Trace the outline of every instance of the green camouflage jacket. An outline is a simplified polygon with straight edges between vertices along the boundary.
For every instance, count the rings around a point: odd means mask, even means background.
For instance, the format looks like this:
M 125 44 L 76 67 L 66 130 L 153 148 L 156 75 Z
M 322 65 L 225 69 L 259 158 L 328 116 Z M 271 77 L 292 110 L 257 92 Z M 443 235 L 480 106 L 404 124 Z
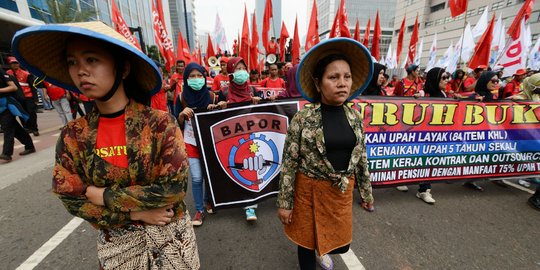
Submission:
M 357 143 L 351 154 L 351 159 L 346 173 L 337 173 L 333 168 L 330 162 L 326 157 L 326 151 L 322 126 L 322 117 L 320 103 L 316 103 L 299 111 L 293 118 L 290 124 L 287 135 L 283 152 L 283 160 L 281 168 L 280 185 L 280 189 L 277 201 L 277 207 L 284 209 L 293 209 L 295 177 L 297 170 L 310 178 L 331 181 L 344 193 L 348 183 L 348 178 L 354 174 L 356 178 L 361 196 L 364 201 L 369 203 L 373 202 L 372 190 L 370 180 L 366 150 L 365 146 L 363 126 L 360 113 L 353 109 L 345 106 L 345 114 L 357 138 Z
M 56 147 L 56 161 L 53 173 L 53 191 L 61 200 L 69 212 L 90 222 L 94 227 L 102 229 L 113 228 L 137 229 L 141 224 L 130 220 L 130 211 L 138 211 L 175 205 L 174 211 L 178 214 L 185 211 L 184 197 L 187 189 L 188 167 L 186 152 L 181 132 L 171 115 L 139 104 L 132 100 L 125 110 L 126 145 L 129 168 L 120 168 L 105 161 L 94 153 L 99 117 L 99 112 L 95 110 L 83 117 L 69 123 L 62 131 Z M 84 195 L 88 185 L 106 188 L 104 194 L 105 207 L 91 204 Z

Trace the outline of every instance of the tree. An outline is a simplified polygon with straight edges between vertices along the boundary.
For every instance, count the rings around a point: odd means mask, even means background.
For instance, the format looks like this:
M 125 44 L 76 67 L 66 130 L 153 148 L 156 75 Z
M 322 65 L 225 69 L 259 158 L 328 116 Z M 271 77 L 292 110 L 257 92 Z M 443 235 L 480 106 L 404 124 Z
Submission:
M 49 10 L 44 10 L 41 8 L 35 6 L 31 6 L 38 11 L 41 18 L 45 23 L 64 23 L 83 22 L 93 20 L 96 16 L 96 10 L 82 10 L 78 8 L 74 0 L 46 0 L 46 4 Z

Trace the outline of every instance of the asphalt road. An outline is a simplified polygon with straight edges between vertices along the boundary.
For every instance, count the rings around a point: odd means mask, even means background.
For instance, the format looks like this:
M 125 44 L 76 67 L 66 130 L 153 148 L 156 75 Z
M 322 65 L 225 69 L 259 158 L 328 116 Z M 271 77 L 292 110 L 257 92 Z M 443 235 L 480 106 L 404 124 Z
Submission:
M 503 188 L 484 181 L 478 183 L 486 189 L 483 193 L 464 188 L 458 183 L 449 184 L 441 183 L 433 185 L 433 195 L 437 201 L 435 205 L 427 205 L 415 197 L 415 186 L 410 186 L 410 192 L 400 192 L 392 188 L 374 190 L 376 210 L 373 214 L 366 212 L 354 204 L 354 234 L 351 249 L 365 269 L 540 269 L 540 212 L 533 209 L 525 203 L 530 193 L 511 187 Z M 21 265 L 29 266 L 27 259 L 73 219 L 65 210 L 61 203 L 51 192 L 51 175 L 57 129 L 52 126 L 39 137 L 38 152 L 0 165 L 0 269 L 15 269 Z M 253 224 L 247 223 L 242 209 L 223 209 L 207 217 L 202 227 L 196 228 L 197 239 L 202 269 L 297 269 L 296 247 L 287 239 L 276 216 L 275 199 L 271 198 L 259 204 L 258 221 Z M 96 250 L 96 231 L 84 221 L 58 243 L 56 247 L 36 261 L 35 269 L 98 269 Z M 340 255 L 332 255 L 336 269 L 362 269 L 348 267 Z M 194 212 L 191 194 L 186 198 L 190 211 Z M 355 191 L 355 200 L 359 197 Z

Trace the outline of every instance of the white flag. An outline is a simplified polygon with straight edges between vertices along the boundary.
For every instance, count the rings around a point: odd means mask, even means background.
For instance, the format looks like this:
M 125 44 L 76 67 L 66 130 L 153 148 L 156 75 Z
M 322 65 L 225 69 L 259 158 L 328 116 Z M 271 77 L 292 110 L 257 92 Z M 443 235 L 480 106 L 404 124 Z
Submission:
M 452 41 L 449 47 L 448 47 L 443 56 L 437 63 L 435 66 L 437 67 L 446 68 L 449 66 L 450 62 L 453 57 L 454 51 L 454 47 Z M 450 72 L 448 69 L 446 70 Z M 451 72 L 453 72 L 452 70 Z
M 472 30 L 473 37 L 476 38 L 480 37 L 486 30 L 488 26 L 488 6 L 486 6 L 483 13 L 475 26 Z
M 215 45 L 224 51 L 225 50 L 229 50 L 227 42 L 226 35 L 225 31 L 218 14 L 216 14 L 216 18 L 214 30 L 213 34 Z
M 489 65 L 493 67 L 496 61 L 499 57 L 504 49 L 505 45 L 505 37 L 506 39 L 505 32 L 505 25 L 502 20 L 502 16 L 500 13 L 499 16 L 493 30 L 493 38 L 491 47 L 491 51 Z
M 426 71 L 428 71 L 435 66 L 436 62 L 437 48 L 437 33 L 434 34 L 436 35 L 434 35 L 431 47 L 430 46 L 429 57 L 428 62 L 426 67 Z
M 394 61 L 392 57 L 392 44 L 390 44 L 387 52 L 386 59 L 385 58 L 386 65 L 388 69 L 393 69 L 394 67 Z
M 504 66 L 504 70 L 503 77 L 512 76 L 518 69 L 525 68 L 527 56 L 526 52 L 525 43 L 526 43 L 525 38 L 526 33 L 524 19 L 523 19 L 520 26 L 521 27 L 520 36 L 515 40 L 513 40 L 503 53 L 501 58 L 497 64 Z
M 525 46 L 527 54 L 528 54 L 530 47 L 531 49 L 532 43 L 532 37 L 531 32 L 530 25 L 531 24 L 527 25 L 525 35 Z
M 420 63 L 423 50 L 423 37 L 420 41 L 418 48 L 417 46 L 417 51 L 415 56 L 414 63 L 419 66 L 420 66 Z
M 537 39 L 535 44 L 531 49 L 528 58 L 529 59 L 528 63 L 528 67 L 534 70 L 539 70 L 540 68 L 540 37 L 538 38 Z

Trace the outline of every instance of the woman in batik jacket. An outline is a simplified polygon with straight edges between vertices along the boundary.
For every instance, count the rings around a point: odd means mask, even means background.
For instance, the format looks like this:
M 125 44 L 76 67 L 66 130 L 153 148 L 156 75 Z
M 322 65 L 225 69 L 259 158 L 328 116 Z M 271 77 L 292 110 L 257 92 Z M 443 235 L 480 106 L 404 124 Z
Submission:
M 303 97 L 313 103 L 298 112 L 291 121 L 286 138 L 281 168 L 280 189 L 277 202 L 279 219 L 284 225 L 286 234 L 298 247 L 298 258 L 301 269 L 315 269 L 316 258 L 323 269 L 332 269 L 333 263 L 328 254 L 346 253 L 352 240 L 352 207 L 354 183 L 358 182 L 363 208 L 373 212 L 373 202 L 364 137 L 362 118 L 359 112 L 347 106 L 347 102 L 357 96 L 367 85 L 373 71 L 373 66 L 370 54 L 360 43 L 350 39 L 335 38 L 319 44 L 310 50 L 300 63 L 297 75 L 298 88 Z
M 56 147 L 56 161 L 53 173 L 53 191 L 61 200 L 70 213 L 86 220 L 99 230 L 97 247 L 100 267 L 106 269 L 199 269 L 199 261 L 193 228 L 183 200 L 187 187 L 188 164 L 182 136 L 174 118 L 167 113 L 148 107 L 151 95 L 159 91 L 162 82 L 156 64 L 121 35 L 101 22 L 89 22 L 64 25 L 47 25 L 30 27 L 17 33 L 13 42 L 14 52 L 21 64 L 34 74 L 47 77 L 52 83 L 95 100 L 95 109 L 83 117 L 70 122 L 63 128 Z

